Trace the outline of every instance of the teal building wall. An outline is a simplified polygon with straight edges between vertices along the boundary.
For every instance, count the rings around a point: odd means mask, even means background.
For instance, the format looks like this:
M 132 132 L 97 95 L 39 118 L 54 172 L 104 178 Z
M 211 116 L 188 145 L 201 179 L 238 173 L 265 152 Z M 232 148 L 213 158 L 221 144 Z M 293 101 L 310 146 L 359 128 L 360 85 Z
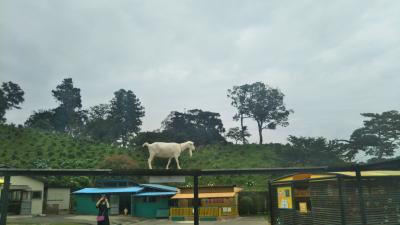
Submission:
M 131 212 L 132 216 L 148 218 L 156 218 L 157 216 L 157 210 L 162 209 L 169 209 L 169 197 L 156 197 L 154 202 L 147 202 L 145 201 L 146 197 L 137 197 L 133 199 L 132 204 L 132 208 L 133 210 Z M 168 215 L 164 216 L 168 218 Z
M 93 200 L 92 195 L 80 194 L 78 194 L 74 195 L 75 214 L 92 215 L 96 215 L 98 214 L 98 210 L 96 207 L 96 202 L 97 201 Z

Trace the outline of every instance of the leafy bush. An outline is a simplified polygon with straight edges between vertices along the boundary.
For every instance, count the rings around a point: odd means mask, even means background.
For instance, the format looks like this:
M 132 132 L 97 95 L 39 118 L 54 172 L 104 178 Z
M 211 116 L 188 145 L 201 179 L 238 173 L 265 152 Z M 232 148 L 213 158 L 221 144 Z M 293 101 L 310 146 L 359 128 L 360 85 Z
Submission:
M 248 196 L 244 196 L 246 197 L 242 197 L 239 201 L 239 214 L 242 215 L 250 215 L 254 213 L 254 209 L 253 205 L 254 203 L 252 198 Z

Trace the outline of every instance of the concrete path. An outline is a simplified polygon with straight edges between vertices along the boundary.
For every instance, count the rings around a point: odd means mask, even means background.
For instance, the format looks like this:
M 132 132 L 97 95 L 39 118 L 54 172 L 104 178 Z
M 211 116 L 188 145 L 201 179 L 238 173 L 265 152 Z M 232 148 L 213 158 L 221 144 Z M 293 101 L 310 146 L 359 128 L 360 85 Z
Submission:
M 51 215 L 47 216 L 38 216 L 34 217 L 30 216 L 8 216 L 8 224 L 38 224 L 42 225 L 62 223 L 74 223 L 84 225 L 96 225 L 95 216 L 79 215 Z M 149 220 L 145 220 L 133 217 L 127 216 L 111 216 L 110 221 L 112 225 L 128 225 L 132 224 L 139 225 L 188 225 L 193 224 L 193 221 L 184 221 L 176 222 L 165 219 Z M 269 225 L 264 217 L 241 217 L 239 218 L 220 221 L 200 221 L 200 225 Z
M 200 225 L 268 225 L 268 223 L 265 219 L 264 217 L 239 217 L 241 218 L 227 220 L 219 221 L 200 221 Z M 175 222 L 167 220 L 145 220 L 147 221 L 142 221 L 135 224 L 140 225 L 189 225 L 193 224 L 193 221 L 185 221 Z

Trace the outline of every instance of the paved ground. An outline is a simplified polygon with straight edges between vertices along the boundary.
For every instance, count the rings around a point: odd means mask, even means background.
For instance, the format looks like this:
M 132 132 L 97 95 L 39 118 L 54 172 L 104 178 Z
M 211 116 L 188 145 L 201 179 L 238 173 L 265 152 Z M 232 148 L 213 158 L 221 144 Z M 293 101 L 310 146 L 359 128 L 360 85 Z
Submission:
M 96 225 L 95 216 L 69 215 L 62 215 L 58 216 L 46 216 L 42 217 L 20 216 L 8 216 L 8 224 L 42 224 L 40 225 L 63 223 L 63 224 L 74 223 L 84 225 Z M 172 221 L 161 219 L 163 220 L 143 220 L 136 218 L 132 217 L 118 216 L 111 216 L 110 219 L 112 225 L 127 225 L 131 224 L 140 225 L 168 225 L 193 224 L 193 221 L 172 222 Z M 200 224 L 205 225 L 267 225 L 267 222 L 264 217 L 239 217 L 241 218 L 220 221 L 210 222 L 206 222 L 200 221 Z
M 200 221 L 200 225 L 268 225 L 267 221 L 262 217 L 240 217 L 240 218 L 221 221 L 217 221 L 211 222 Z M 150 221 L 142 221 L 136 224 L 145 225 L 172 225 L 189 224 L 187 225 L 193 224 L 193 221 L 171 222 L 173 221 L 163 220 L 154 220 Z

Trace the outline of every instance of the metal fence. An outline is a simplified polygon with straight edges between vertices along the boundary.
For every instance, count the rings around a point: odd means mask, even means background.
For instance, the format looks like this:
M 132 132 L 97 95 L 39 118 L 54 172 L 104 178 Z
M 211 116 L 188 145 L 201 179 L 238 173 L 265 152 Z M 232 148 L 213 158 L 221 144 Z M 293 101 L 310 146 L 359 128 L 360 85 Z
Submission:
M 314 179 L 307 181 L 303 181 L 271 184 L 271 197 L 272 201 L 271 218 L 271 224 L 276 225 L 280 224 L 285 225 L 353 225 L 396 225 L 400 224 L 400 177 L 362 177 L 360 181 L 354 177 L 339 177 L 326 179 Z M 300 196 L 301 201 L 307 202 L 308 206 L 307 212 L 302 212 L 297 208 L 298 202 L 294 193 L 292 197 L 294 206 L 290 209 L 280 209 L 277 207 L 278 203 L 277 190 L 280 187 L 290 185 L 291 188 L 295 190 L 297 186 L 305 185 L 307 182 L 308 196 L 305 198 Z
M 145 169 L 133 170 L 115 171 L 107 169 L 106 170 L 74 169 L 18 169 L 0 168 L 0 176 L 4 176 L 4 181 L 1 198 L 1 212 L 0 225 L 5 225 L 7 220 L 8 201 L 8 197 L 10 185 L 10 177 L 13 176 L 106 176 L 110 177 L 117 176 L 188 176 L 193 177 L 193 186 L 194 190 L 193 209 L 194 225 L 199 225 L 199 185 L 198 180 L 200 176 L 233 175 L 257 174 L 262 175 L 278 174 L 302 172 L 321 172 L 344 171 L 356 171 L 357 173 L 356 181 L 358 186 L 358 193 L 362 201 L 359 201 L 359 206 L 362 225 L 367 225 L 367 217 L 365 213 L 369 208 L 365 208 L 365 203 L 363 200 L 363 191 L 360 171 L 366 170 L 387 169 L 400 169 L 400 159 L 385 162 L 366 165 L 353 165 L 342 167 L 308 167 L 286 168 L 262 168 L 240 169 L 199 170 L 149 170 Z M 269 205 L 273 205 L 271 201 Z

